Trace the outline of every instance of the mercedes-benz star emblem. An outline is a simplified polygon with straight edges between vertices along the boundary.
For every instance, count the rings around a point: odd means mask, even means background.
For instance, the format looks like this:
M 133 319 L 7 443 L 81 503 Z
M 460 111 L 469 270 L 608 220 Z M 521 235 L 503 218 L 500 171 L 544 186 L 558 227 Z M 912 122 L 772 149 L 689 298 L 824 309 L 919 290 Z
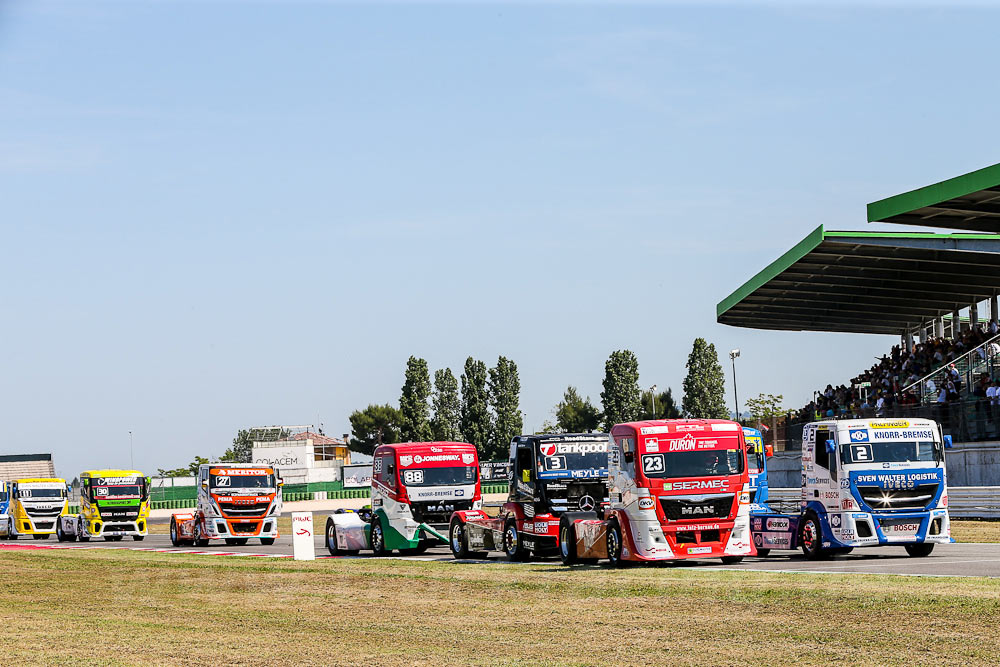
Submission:
M 586 495 L 581 497 L 579 501 L 579 508 L 584 511 L 592 511 L 596 506 L 596 502 L 590 495 Z

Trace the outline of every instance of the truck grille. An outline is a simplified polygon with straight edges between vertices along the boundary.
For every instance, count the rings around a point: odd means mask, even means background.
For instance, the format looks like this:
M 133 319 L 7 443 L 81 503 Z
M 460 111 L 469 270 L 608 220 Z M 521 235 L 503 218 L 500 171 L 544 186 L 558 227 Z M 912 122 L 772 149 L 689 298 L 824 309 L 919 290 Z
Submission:
M 229 524 L 230 526 L 230 531 L 234 534 L 255 534 L 258 528 L 259 522 L 233 522 Z
M 720 519 L 728 517 L 733 508 L 734 494 L 725 494 L 727 495 L 701 500 L 660 497 L 660 504 L 667 519 L 672 521 L 685 520 Z
M 920 510 L 926 508 L 935 496 L 938 489 L 938 484 L 923 484 L 910 489 L 885 489 L 875 486 L 856 486 L 862 498 L 872 509 L 885 511 Z
M 225 504 L 220 507 L 225 515 L 229 517 L 261 517 L 269 508 L 271 503 L 256 503 L 248 505 L 233 505 Z
M 50 509 L 44 509 L 30 508 L 26 507 L 25 510 L 28 515 L 33 518 L 42 517 L 54 517 L 58 516 L 63 512 L 61 507 Z
M 425 523 L 433 527 L 448 527 L 452 512 L 472 509 L 472 501 L 461 501 L 449 500 L 437 502 L 419 502 L 411 503 L 410 507 L 414 520 L 419 523 Z

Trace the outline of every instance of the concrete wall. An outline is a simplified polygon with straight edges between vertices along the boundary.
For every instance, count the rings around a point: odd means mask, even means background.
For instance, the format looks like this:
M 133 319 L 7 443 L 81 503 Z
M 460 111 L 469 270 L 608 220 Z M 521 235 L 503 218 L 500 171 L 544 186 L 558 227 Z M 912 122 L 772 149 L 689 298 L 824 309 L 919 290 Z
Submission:
M 1000 442 L 981 442 L 979 443 L 957 443 L 952 449 L 946 450 L 946 462 L 949 486 L 1000 486 Z M 773 488 L 799 488 L 801 484 L 801 469 L 800 452 L 778 452 L 768 460 L 769 486 Z

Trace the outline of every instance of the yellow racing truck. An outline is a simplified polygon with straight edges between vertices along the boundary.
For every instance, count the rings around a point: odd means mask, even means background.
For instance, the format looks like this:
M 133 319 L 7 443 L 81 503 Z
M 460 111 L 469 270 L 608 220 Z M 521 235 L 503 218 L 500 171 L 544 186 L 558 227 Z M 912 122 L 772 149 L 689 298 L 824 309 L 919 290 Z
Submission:
M 56 478 L 29 478 L 16 480 L 10 482 L 9 503 L 5 525 L 0 526 L 0 531 L 10 540 L 16 539 L 21 535 L 30 535 L 35 539 L 48 539 L 50 535 L 56 532 L 59 518 L 68 512 L 68 492 L 66 480 Z
M 88 541 L 92 538 L 103 537 L 105 541 L 119 541 L 129 535 L 136 541 L 142 541 L 147 534 L 150 505 L 150 480 L 137 470 L 120 470 L 106 469 L 80 472 L 80 514 L 62 516 L 56 530 L 58 541 Z

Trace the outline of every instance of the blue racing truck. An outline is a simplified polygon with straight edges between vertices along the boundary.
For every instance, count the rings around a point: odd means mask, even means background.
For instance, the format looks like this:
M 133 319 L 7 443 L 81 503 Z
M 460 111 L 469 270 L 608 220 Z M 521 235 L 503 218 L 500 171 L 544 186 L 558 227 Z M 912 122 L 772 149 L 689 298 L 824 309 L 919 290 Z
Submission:
M 774 453 L 771 445 L 764 445 L 762 433 L 757 429 L 743 426 L 743 431 L 747 455 L 747 464 L 749 475 L 749 481 L 751 512 L 766 510 L 768 499 L 768 482 L 766 462 L 766 458 Z
M 798 512 L 782 513 L 773 509 L 765 496 L 758 496 L 751 509 L 751 532 L 759 556 L 766 556 L 771 549 L 801 549 L 807 558 L 814 559 L 849 553 L 854 547 L 892 545 L 903 546 L 911 557 L 929 556 L 935 544 L 952 542 L 950 535 L 944 449 L 951 447 L 951 436 L 942 436 L 940 427 L 933 421 L 924 419 L 864 419 L 814 422 L 806 425 L 803 430 L 801 492 Z
M 9 505 L 10 501 L 9 494 L 9 484 L 4 481 L 0 481 L 0 523 L 6 526 L 9 510 Z

